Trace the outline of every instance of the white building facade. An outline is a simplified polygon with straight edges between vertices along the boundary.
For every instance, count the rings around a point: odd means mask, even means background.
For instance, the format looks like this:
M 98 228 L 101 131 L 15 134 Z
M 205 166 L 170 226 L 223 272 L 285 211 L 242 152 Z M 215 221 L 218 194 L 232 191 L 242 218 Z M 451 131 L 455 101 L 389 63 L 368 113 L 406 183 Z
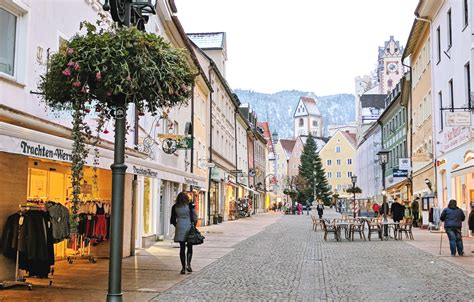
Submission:
M 474 51 L 471 46 L 473 42 L 474 27 L 471 25 L 474 21 L 473 11 L 474 1 L 462 1 L 450 0 L 442 2 L 420 2 L 416 12 L 418 16 L 431 22 L 431 51 L 433 111 L 435 156 L 437 160 L 437 195 L 439 207 L 445 207 L 450 199 L 457 199 L 458 206 L 467 212 L 474 201 L 474 145 L 473 134 L 472 69 Z

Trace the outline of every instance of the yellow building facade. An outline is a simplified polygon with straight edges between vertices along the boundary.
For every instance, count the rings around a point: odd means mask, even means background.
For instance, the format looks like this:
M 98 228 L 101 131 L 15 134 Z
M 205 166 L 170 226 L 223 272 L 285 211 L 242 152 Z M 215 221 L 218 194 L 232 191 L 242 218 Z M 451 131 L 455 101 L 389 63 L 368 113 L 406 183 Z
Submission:
M 320 150 L 319 155 L 321 159 L 324 170 L 325 170 L 327 179 L 333 193 L 339 194 L 340 198 L 351 197 L 352 195 L 344 191 L 352 186 L 351 178 L 355 171 L 356 141 L 355 136 L 356 135 L 341 131 L 337 131 L 333 137 L 331 137 L 324 147 Z

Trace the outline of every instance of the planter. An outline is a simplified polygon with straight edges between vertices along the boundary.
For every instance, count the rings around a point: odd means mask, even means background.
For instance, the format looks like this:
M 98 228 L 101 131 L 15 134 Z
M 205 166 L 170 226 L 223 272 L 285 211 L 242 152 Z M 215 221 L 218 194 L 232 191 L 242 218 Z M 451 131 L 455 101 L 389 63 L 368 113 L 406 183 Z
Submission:
M 217 218 L 218 222 L 218 223 L 222 223 L 223 221 L 223 217 L 220 215 L 219 214 Z

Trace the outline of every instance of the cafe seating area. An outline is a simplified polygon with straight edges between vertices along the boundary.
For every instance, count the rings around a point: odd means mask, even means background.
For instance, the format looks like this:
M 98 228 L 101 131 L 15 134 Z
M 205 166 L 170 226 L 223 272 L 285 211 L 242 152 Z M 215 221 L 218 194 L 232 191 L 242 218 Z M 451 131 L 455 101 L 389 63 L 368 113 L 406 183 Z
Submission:
M 409 218 L 406 218 L 399 222 L 395 222 L 390 219 L 384 221 L 383 217 L 356 217 L 356 218 L 345 215 L 338 218 L 330 219 L 320 219 L 312 215 L 312 228 L 314 232 L 318 231 L 318 228 L 324 232 L 324 241 L 330 240 L 343 241 L 341 240 L 354 241 L 372 241 L 372 239 L 378 239 L 383 241 L 390 240 L 404 240 L 402 239 L 414 240 L 412 229 L 413 229 L 413 219 Z

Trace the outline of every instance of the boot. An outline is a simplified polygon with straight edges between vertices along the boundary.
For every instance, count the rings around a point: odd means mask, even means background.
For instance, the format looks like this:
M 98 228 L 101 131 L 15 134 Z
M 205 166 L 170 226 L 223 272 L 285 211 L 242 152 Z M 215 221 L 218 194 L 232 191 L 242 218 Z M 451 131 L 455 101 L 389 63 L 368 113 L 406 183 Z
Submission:
M 185 267 L 181 267 L 183 268 L 181 269 L 180 274 L 185 274 L 185 270 L 186 272 Z
M 190 265 L 191 264 L 192 254 L 187 254 L 187 264 L 186 269 L 188 272 L 192 272 L 192 269 Z

